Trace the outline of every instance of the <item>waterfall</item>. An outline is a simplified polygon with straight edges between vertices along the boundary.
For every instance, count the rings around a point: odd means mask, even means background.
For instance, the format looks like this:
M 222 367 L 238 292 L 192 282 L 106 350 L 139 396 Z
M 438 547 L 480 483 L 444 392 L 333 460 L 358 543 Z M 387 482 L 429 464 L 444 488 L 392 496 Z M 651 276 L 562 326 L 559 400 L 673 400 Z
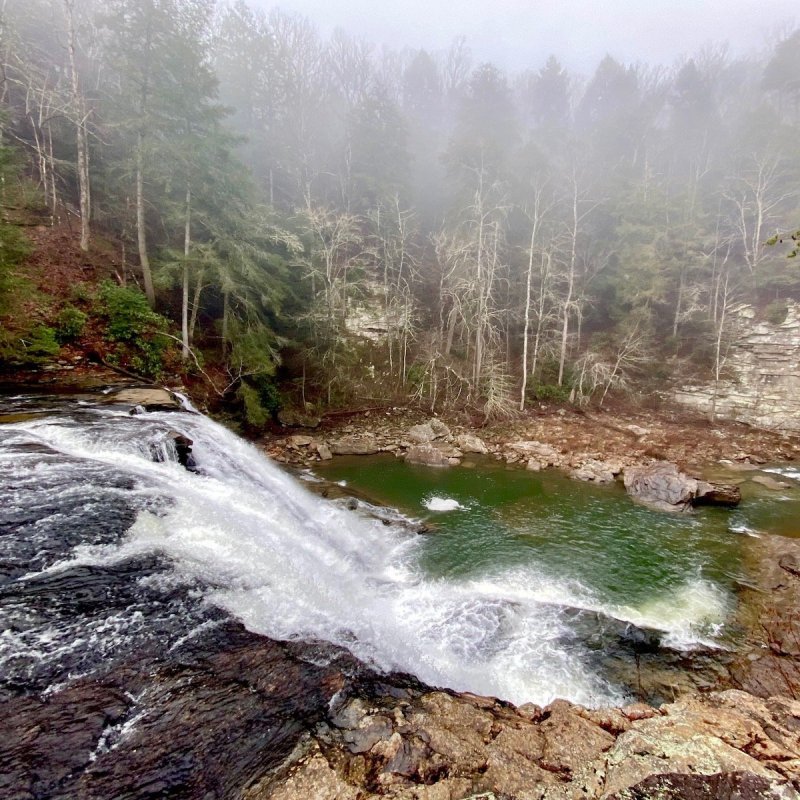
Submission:
M 251 631 L 278 639 L 320 639 L 339 645 L 378 669 L 411 672 L 427 683 L 523 702 L 546 703 L 558 696 L 592 706 L 625 701 L 625 692 L 602 677 L 592 653 L 574 632 L 574 608 L 591 607 L 591 599 L 532 567 L 469 579 L 432 579 L 420 566 L 421 539 L 401 525 L 386 525 L 316 496 L 250 444 L 201 414 L 163 412 L 129 415 L 127 407 L 72 404 L 34 409 L 26 420 L 0 426 L 0 483 L 6 502 L 0 517 L 3 553 L 6 633 L 0 636 L 0 668 L 21 671 L 31 680 L 40 672 L 56 680 L 66 658 L 71 675 L 90 669 L 92 659 L 161 638 L 164 647 L 215 621 L 221 611 L 238 619 Z M 53 586 L 73 575 L 115 576 L 107 608 L 97 600 L 88 616 L 53 615 L 29 601 L 25 586 Z M 197 472 L 181 467 L 168 443 L 175 432 L 192 439 Z M 704 608 L 721 601 L 711 591 L 701 596 Z

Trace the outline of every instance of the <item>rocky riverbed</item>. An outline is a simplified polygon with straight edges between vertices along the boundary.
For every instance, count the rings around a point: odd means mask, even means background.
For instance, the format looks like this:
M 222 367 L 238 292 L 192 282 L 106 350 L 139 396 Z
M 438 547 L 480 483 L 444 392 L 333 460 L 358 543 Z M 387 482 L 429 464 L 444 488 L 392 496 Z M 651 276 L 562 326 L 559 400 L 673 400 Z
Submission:
M 701 417 L 682 411 L 584 411 L 545 405 L 509 421 L 476 426 L 467 417 L 439 418 L 411 408 L 388 408 L 311 420 L 317 427 L 287 426 L 263 438 L 261 444 L 269 455 L 283 463 L 308 465 L 336 454 L 392 452 L 404 457 L 415 447 L 433 443 L 445 459 L 462 459 L 472 453 L 486 453 L 497 459 L 531 469 L 553 467 L 565 470 L 582 480 L 609 480 L 626 467 L 659 460 L 674 462 L 686 472 L 701 473 L 720 461 L 745 467 L 774 462 L 787 462 L 800 458 L 800 435 L 761 430 L 742 424 L 720 421 L 712 425 Z M 433 431 L 423 430 L 433 424 Z

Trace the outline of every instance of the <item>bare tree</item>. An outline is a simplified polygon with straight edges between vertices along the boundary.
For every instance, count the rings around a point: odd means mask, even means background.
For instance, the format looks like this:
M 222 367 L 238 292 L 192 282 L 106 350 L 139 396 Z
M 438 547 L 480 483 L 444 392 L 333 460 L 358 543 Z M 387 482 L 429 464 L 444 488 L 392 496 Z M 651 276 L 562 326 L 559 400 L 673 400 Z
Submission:
M 77 166 L 81 225 L 80 247 L 84 252 L 89 250 L 91 205 L 90 192 L 89 155 L 87 121 L 89 116 L 80 87 L 76 56 L 76 43 L 74 13 L 74 0 L 63 0 L 67 24 L 67 44 L 69 59 L 73 110 L 76 126 Z
M 798 196 L 798 191 L 793 185 L 787 184 L 781 158 L 772 154 L 754 154 L 746 160 L 745 166 L 733 180 L 733 185 L 726 195 L 732 206 L 732 236 L 736 239 L 744 262 L 757 286 L 760 265 L 770 255 L 765 248 L 765 242 L 778 226 L 780 219 L 779 211 Z

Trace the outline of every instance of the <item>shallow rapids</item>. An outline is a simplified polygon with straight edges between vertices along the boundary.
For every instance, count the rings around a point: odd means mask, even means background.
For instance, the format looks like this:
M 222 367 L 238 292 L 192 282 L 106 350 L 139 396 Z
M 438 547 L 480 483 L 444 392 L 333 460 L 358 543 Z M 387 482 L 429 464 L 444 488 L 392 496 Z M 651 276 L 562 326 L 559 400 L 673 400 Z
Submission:
M 698 575 L 668 596 L 656 596 L 644 605 L 609 604 L 580 582 L 564 580 L 536 561 L 510 566 L 488 566 L 482 575 L 435 575 L 423 563 L 424 539 L 402 526 L 371 519 L 315 496 L 249 444 L 206 417 L 190 413 L 149 413 L 131 416 L 127 407 L 53 402 L 37 407 L 20 398 L 7 401 L 7 409 L 28 416 L 0 427 L 0 549 L 2 620 L 0 671 L 11 684 L 54 685 L 91 671 L 93 663 L 144 647 L 170 647 L 221 619 L 220 609 L 240 620 L 249 630 L 277 639 L 320 639 L 342 646 L 378 669 L 410 672 L 429 684 L 542 704 L 560 696 L 591 707 L 630 700 L 630 689 L 603 669 L 598 652 L 630 636 L 637 642 L 650 635 L 627 624 L 658 630 L 660 643 L 686 649 L 713 642 L 713 633 L 724 623 L 732 601 L 725 591 Z M 177 431 L 193 440 L 197 473 L 181 467 L 167 434 Z M 432 498 L 427 508 L 442 508 Z

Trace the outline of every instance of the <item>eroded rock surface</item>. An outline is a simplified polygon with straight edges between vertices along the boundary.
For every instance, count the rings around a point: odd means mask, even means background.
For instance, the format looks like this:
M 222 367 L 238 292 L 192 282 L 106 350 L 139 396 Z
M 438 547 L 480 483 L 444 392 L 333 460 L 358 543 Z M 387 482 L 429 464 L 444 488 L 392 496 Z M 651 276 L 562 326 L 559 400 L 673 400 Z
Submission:
M 559 700 L 542 709 L 531 705 L 519 709 L 489 698 L 407 688 L 400 691 L 375 684 L 368 693 L 372 698 L 342 696 L 330 717 L 284 767 L 243 794 L 247 800 L 298 800 L 302 798 L 457 800 L 474 795 L 521 800 L 565 800 L 569 798 L 797 798 L 800 774 L 800 703 L 782 697 L 763 701 L 739 691 L 720 692 L 701 697 L 689 697 L 657 710 L 644 706 L 592 711 Z
M 674 511 L 685 511 L 698 504 L 734 506 L 741 500 L 741 490 L 736 486 L 713 484 L 689 477 L 682 473 L 674 463 L 663 461 L 657 461 L 651 464 L 628 467 L 624 470 L 624 485 L 629 495 L 636 500 L 659 510 Z

